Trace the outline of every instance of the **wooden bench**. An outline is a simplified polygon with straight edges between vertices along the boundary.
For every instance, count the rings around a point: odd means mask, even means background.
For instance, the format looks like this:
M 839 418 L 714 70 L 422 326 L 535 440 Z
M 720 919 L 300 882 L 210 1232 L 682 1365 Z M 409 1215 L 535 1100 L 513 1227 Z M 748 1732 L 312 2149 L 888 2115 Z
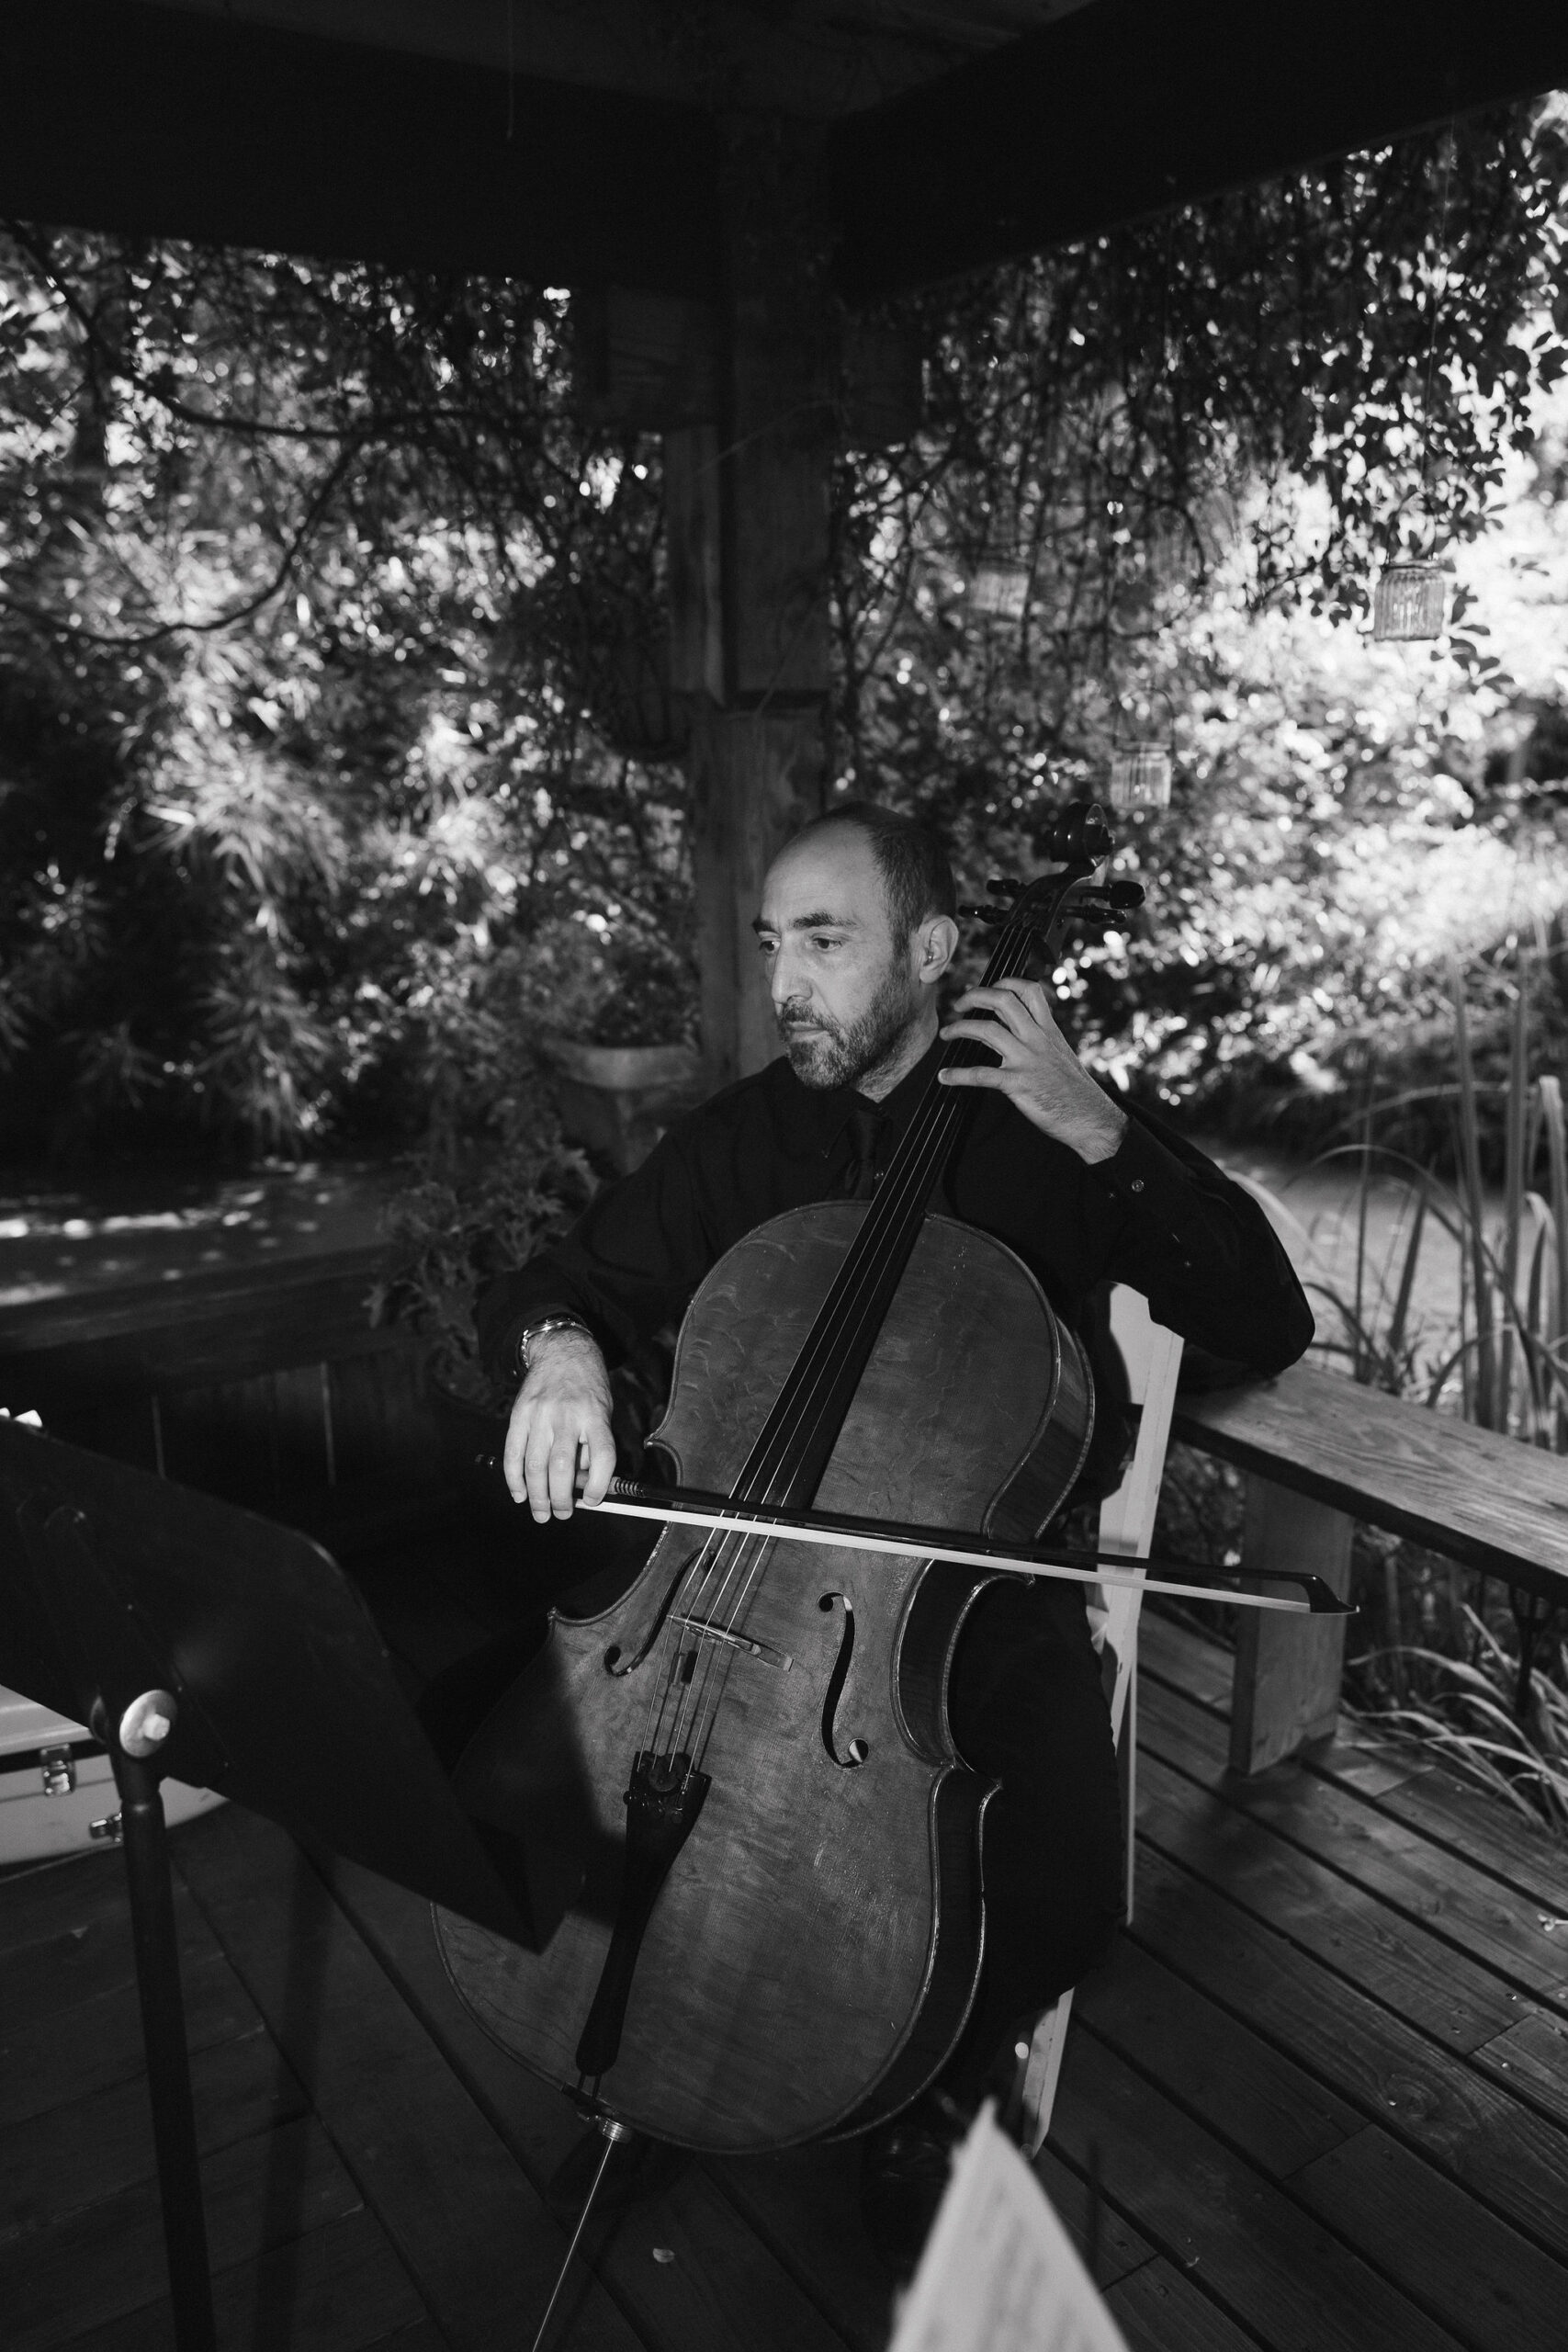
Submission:
M 1247 1475 L 1243 1568 L 1311 1569 L 1348 1591 L 1352 1526 L 1359 1520 L 1412 1539 L 1461 1564 L 1553 1601 L 1568 1601 L 1568 1460 L 1303 1364 L 1266 1385 L 1178 1399 L 1172 1436 L 1236 1465 Z M 1306 1620 L 1244 1610 L 1239 1630 L 1231 1730 L 1231 1763 L 1241 1772 L 1256 1772 L 1333 1730 L 1337 1713 L 1345 1621 Z

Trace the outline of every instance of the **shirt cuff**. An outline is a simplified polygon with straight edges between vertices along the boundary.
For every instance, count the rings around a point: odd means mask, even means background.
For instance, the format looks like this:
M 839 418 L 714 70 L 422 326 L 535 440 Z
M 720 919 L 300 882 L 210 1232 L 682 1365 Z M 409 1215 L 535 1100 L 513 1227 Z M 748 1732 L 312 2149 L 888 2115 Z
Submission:
M 1213 1248 L 1214 1223 L 1207 1196 L 1182 1162 L 1137 1120 L 1130 1115 L 1121 1144 L 1110 1159 L 1092 1165 L 1090 1172 L 1117 1204 L 1170 1249 L 1172 1273 L 1191 1272 L 1196 1254 Z

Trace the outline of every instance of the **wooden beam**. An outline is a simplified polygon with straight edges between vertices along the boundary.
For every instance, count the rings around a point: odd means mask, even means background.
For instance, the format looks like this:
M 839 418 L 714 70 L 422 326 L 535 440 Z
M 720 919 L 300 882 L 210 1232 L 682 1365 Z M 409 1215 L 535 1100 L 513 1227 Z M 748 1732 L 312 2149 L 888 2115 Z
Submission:
M 869 300 L 1100 232 L 1169 207 L 1398 137 L 1438 120 L 1568 83 L 1568 10 L 1532 0 L 1317 0 L 1310 9 L 1262 8 L 1250 0 L 1102 0 L 869 112 L 840 120 L 829 133 L 828 154 L 839 288 L 852 300 Z
M 716 279 L 716 141 L 710 118 L 695 108 L 502 74 L 487 68 L 118 0 L 52 0 L 0 11 L 0 84 L 8 93 L 0 157 L 0 213 L 48 223 L 567 284 L 615 280 L 678 294 L 711 293 Z
M 722 197 L 727 281 L 720 314 L 718 430 L 666 436 L 673 674 L 694 699 L 690 761 L 705 1063 L 715 1086 L 763 1066 L 780 1048 L 752 930 L 766 867 L 795 829 L 822 807 L 828 653 L 829 472 L 834 427 L 830 317 L 821 277 L 820 140 L 814 128 L 775 120 L 733 127 Z

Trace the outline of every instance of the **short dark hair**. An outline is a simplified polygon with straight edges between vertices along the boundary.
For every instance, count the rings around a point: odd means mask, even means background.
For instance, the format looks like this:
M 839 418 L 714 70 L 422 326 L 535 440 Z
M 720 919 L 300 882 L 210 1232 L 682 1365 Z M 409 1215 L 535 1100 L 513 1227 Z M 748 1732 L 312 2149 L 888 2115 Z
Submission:
M 794 841 L 806 842 L 832 829 L 855 828 L 870 841 L 883 883 L 891 925 L 897 939 L 907 939 L 919 923 L 932 915 L 956 916 L 956 887 L 948 854 L 939 836 L 920 820 L 868 801 L 845 801 L 807 824 Z

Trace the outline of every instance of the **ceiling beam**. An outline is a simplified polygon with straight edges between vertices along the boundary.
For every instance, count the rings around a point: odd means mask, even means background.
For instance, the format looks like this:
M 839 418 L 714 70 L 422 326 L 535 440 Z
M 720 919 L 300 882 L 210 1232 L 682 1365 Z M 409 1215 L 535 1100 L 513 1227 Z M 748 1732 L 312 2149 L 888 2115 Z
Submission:
M 613 279 L 676 294 L 711 293 L 716 277 L 716 143 L 711 119 L 699 109 L 499 73 L 481 66 L 332 40 L 125 0 L 52 0 L 0 9 L 0 85 L 9 92 L 0 148 L 0 214 L 40 222 L 569 284 Z
M 1457 114 L 1568 84 L 1568 6 L 1525 0 L 1320 0 L 1290 9 L 1240 0 L 1103 0 L 875 109 L 835 123 L 828 138 L 838 284 L 852 302 L 874 300 L 1086 236 L 1168 208 L 1390 140 Z

